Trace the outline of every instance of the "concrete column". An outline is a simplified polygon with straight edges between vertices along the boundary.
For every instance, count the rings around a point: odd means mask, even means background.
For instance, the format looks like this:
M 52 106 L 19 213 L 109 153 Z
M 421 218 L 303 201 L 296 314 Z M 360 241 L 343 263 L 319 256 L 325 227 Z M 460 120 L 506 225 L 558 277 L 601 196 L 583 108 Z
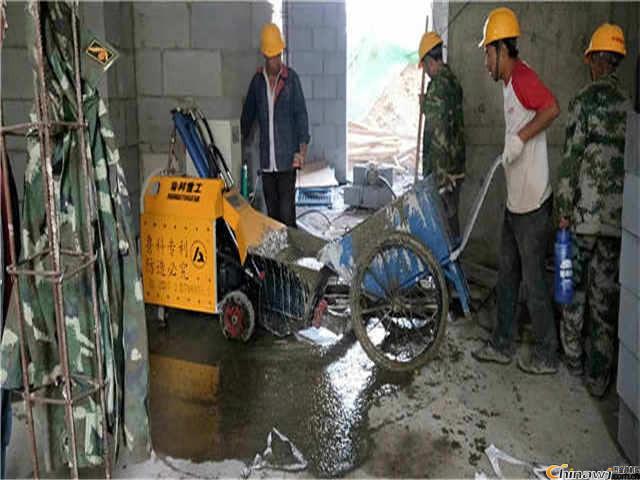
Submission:
M 299 74 L 307 103 L 312 137 L 308 162 L 323 161 L 334 167 L 339 181 L 346 181 L 346 13 L 344 0 L 327 2 L 293 2 L 289 4 L 289 15 L 288 50 L 290 66 Z

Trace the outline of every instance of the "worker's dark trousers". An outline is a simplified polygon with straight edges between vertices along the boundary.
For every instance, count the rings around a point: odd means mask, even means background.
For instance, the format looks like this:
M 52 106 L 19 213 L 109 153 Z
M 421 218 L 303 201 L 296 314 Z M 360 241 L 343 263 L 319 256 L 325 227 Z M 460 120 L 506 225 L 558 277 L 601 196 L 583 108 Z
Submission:
M 460 233 L 458 214 L 460 191 L 462 182 L 458 182 L 451 192 L 446 191 L 440 194 L 446 217 L 447 217 L 449 228 L 454 240 L 459 239 Z
M 549 236 L 549 227 L 551 219 L 552 202 L 550 198 L 537 210 L 524 214 L 516 214 L 506 211 L 503 224 L 497 287 L 497 321 L 492 340 L 492 346 L 506 353 L 512 353 L 514 336 L 516 328 L 515 312 L 521 281 L 525 290 L 526 304 L 531 318 L 535 342 L 534 353 L 537 358 L 555 365 L 557 361 L 557 350 L 558 342 L 550 295 L 546 280 L 544 262 Z
M 295 194 L 296 170 L 290 170 L 288 171 L 270 173 L 264 172 L 262 174 L 264 196 L 269 216 L 274 219 L 286 225 L 296 227 Z

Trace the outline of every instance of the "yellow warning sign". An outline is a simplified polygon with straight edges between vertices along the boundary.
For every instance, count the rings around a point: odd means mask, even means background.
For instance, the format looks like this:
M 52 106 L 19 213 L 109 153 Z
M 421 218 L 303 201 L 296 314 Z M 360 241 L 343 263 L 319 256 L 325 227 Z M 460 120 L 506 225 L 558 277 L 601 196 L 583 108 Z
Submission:
M 207 249 L 201 241 L 197 240 L 191 245 L 191 263 L 195 268 L 200 269 L 205 267 L 207 263 Z
M 109 67 L 112 62 L 116 59 L 117 55 L 116 51 L 105 44 L 101 42 L 94 38 L 86 48 L 86 53 L 89 57 L 103 66 L 105 70 Z
M 148 303 L 215 314 L 217 305 L 215 223 L 221 212 L 222 184 L 219 180 L 213 180 L 166 177 L 157 177 L 151 183 L 144 199 L 144 212 L 141 216 L 141 245 L 144 299 Z

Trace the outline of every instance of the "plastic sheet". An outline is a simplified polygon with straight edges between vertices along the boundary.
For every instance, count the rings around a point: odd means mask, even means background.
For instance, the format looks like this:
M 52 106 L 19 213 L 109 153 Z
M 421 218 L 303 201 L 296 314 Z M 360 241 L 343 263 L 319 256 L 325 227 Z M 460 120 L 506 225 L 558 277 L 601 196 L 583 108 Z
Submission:
M 501 479 L 505 478 L 500 465 L 501 461 L 511 465 L 519 466 L 523 468 L 529 478 L 544 480 L 548 478 L 545 473 L 548 467 L 540 464 L 520 460 L 497 448 L 494 444 L 492 444 L 484 450 L 487 456 L 497 478 Z M 475 478 L 478 479 L 485 479 L 488 477 L 482 473 L 476 473 Z
M 256 454 L 252 465 L 243 471 L 242 478 L 248 478 L 252 471 L 267 469 L 295 472 L 301 471 L 306 469 L 308 464 L 300 450 L 284 435 L 275 427 L 269 433 L 267 437 L 267 446 L 262 454 Z

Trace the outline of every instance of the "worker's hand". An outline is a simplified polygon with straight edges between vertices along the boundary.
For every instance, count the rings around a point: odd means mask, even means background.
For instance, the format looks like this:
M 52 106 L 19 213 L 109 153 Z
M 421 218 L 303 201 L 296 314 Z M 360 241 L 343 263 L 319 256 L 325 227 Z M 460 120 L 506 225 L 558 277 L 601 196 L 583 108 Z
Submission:
M 524 144 L 520 138 L 517 134 L 508 134 L 505 138 L 505 144 L 502 156 L 502 161 L 503 165 L 508 165 L 514 162 L 521 154 L 524 147 Z
M 300 169 L 303 167 L 304 163 L 304 156 L 301 152 L 296 152 L 294 155 L 293 161 L 292 165 L 294 169 Z
M 561 217 L 559 221 L 559 227 L 560 229 L 564 229 L 568 228 L 570 224 L 569 220 L 565 217 Z

